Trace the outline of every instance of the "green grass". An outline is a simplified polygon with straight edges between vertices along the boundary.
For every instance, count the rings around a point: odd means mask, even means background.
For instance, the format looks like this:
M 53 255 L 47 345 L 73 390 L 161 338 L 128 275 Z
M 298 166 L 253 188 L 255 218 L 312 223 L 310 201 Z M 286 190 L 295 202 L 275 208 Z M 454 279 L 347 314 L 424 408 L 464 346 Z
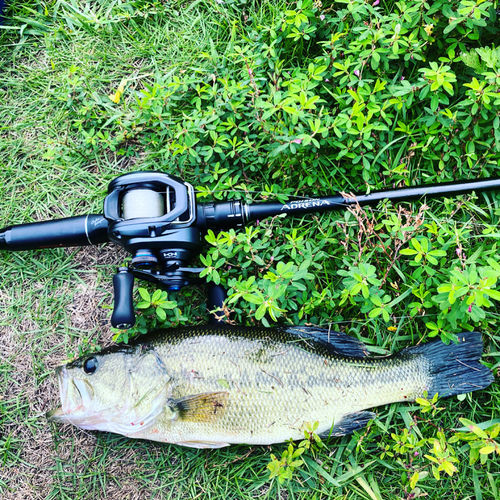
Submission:
M 297 480 L 281 486 L 268 480 L 269 447 L 236 446 L 216 451 L 194 450 L 148 442 L 139 442 L 106 433 L 89 433 L 67 426 L 48 425 L 43 414 L 57 404 L 58 392 L 52 368 L 94 344 L 109 345 L 113 336 L 108 322 L 112 300 L 111 277 L 127 255 L 110 245 L 101 248 L 63 249 L 0 254 L 0 495 L 2 499 L 146 498 L 185 499 L 261 498 L 384 499 L 410 498 L 400 478 L 407 475 L 404 459 L 381 457 L 377 443 L 414 422 L 414 431 L 430 437 L 434 431 L 432 422 L 420 419 L 419 406 L 398 404 L 379 408 L 371 435 L 362 433 L 330 441 L 315 461 L 311 457 L 297 475 Z M 5 24 L 0 31 L 0 226 L 89 213 L 100 213 L 108 182 L 123 172 L 159 168 L 176 175 L 176 169 L 136 142 L 133 155 L 120 155 L 106 148 L 94 151 L 81 147 L 84 135 L 72 125 L 76 108 L 82 102 L 74 93 L 79 85 L 108 111 L 112 109 L 106 96 L 115 92 L 122 78 L 129 78 L 132 91 L 156 80 L 189 73 L 199 74 L 230 54 L 227 46 L 253 27 L 268 25 L 285 7 L 285 1 L 251 2 L 232 10 L 220 8 L 214 0 L 124 3 L 118 0 L 37 2 L 10 0 Z M 460 462 L 458 474 L 437 482 L 423 481 L 419 486 L 429 499 L 498 499 L 500 487 L 498 458 L 493 458 L 484 466 L 469 466 L 467 452 L 458 445 Z M 390 334 L 382 323 L 361 316 L 333 324 L 370 342 L 378 351 L 400 349 L 420 339 L 420 327 L 405 314 L 395 320 L 397 331 Z M 459 416 L 481 423 L 498 417 L 500 398 L 498 384 L 480 393 L 443 401 L 446 411 L 440 413 L 435 424 L 445 429 L 457 428 Z M 344 234 L 336 222 L 358 227 L 354 219 L 335 214 L 312 219 L 292 223 L 313 240 L 322 239 L 322 228 L 332 226 L 332 244 L 339 247 Z M 179 300 L 190 324 L 206 321 L 203 289 L 185 289 Z M 359 189 L 357 182 L 334 164 L 323 173 L 323 183 L 332 191 L 342 188 Z M 491 225 L 498 222 L 499 197 L 491 195 L 477 202 L 490 216 Z M 492 309 L 487 318 L 491 325 L 487 333 L 492 352 L 500 342 L 496 331 L 499 311 Z M 258 190 L 273 180 L 265 168 L 247 174 Z M 318 284 L 333 289 L 339 283 L 326 268 L 317 272 Z M 429 217 L 441 221 L 450 214 L 443 202 L 434 202 Z M 467 206 L 452 216 L 458 225 L 470 223 Z M 396 151 L 394 163 L 406 154 L 406 142 Z M 185 174 L 200 182 L 200 176 L 186 168 Z M 481 244 L 470 240 L 470 256 Z M 498 363 L 498 353 L 491 353 L 490 363 Z M 274 453 L 281 453 L 285 446 L 273 446 Z M 413 166 L 416 177 L 421 175 L 418 164 Z M 315 184 L 306 194 L 317 194 Z

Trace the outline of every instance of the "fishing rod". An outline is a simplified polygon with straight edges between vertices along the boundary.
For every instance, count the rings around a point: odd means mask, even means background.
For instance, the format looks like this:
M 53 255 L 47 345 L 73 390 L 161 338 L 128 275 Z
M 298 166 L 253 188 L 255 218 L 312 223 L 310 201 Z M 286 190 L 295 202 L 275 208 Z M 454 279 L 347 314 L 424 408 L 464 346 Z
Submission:
M 48 248 L 95 245 L 110 242 L 117 243 L 133 256 L 129 267 L 120 267 L 113 278 L 114 292 L 114 308 L 110 323 L 117 328 L 126 329 L 134 326 L 133 288 L 134 278 L 142 279 L 170 291 L 204 281 L 198 276 L 204 269 L 189 267 L 189 262 L 202 251 L 202 234 L 210 229 L 215 231 L 243 227 L 251 222 L 283 214 L 294 216 L 344 209 L 357 204 L 361 206 L 376 205 L 381 201 L 387 199 L 395 203 L 437 197 L 451 197 L 468 193 L 500 190 L 500 178 L 400 188 L 353 195 L 343 193 L 324 197 L 291 200 L 285 203 L 267 202 L 247 204 L 237 200 L 218 202 L 198 203 L 192 185 L 174 176 L 159 172 L 146 171 L 124 174 L 110 182 L 104 204 L 103 214 L 94 214 L 6 227 L 0 230 L 0 250 L 18 251 Z M 225 293 L 214 287 L 209 298 L 209 304 L 222 305 Z

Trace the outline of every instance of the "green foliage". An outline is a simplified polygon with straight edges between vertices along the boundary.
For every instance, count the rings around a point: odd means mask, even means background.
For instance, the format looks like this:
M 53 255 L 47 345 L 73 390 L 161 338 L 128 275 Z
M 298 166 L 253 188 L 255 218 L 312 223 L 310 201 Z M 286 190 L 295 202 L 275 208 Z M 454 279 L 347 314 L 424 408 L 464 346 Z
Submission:
M 215 235 L 211 230 L 205 240 L 214 247 L 206 258 L 202 257 L 202 261 L 207 267 L 204 273 L 217 284 L 220 280 L 217 269 L 226 264 L 226 272 L 222 279 L 222 283 L 231 289 L 228 304 L 233 307 L 244 304 L 247 311 L 259 321 L 269 325 L 266 315 L 275 322 L 285 311 L 298 311 L 297 315 L 300 319 L 309 309 L 327 298 L 330 294 L 315 294 L 311 297 L 307 295 L 308 283 L 314 276 L 309 269 L 321 269 L 319 261 L 327 256 L 321 250 L 314 254 L 312 244 L 306 240 L 306 236 L 295 229 L 289 234 L 278 226 L 272 230 L 270 226 L 264 233 L 251 227 L 237 233 L 233 230 Z M 259 268 L 259 273 L 243 281 L 245 270 Z
M 136 324 L 131 328 L 127 330 L 117 330 L 113 338 L 114 342 L 123 342 L 127 343 L 133 337 L 164 326 L 175 326 L 188 320 L 181 312 L 176 301 L 168 300 L 168 292 L 156 289 L 151 295 L 146 288 L 138 288 L 140 299 L 135 305 Z
M 477 323 L 486 317 L 483 308 L 487 308 L 493 306 L 491 300 L 500 300 L 500 293 L 493 288 L 496 284 L 497 279 L 500 274 L 500 266 L 492 259 L 488 259 L 495 267 L 487 266 L 476 269 L 476 265 L 472 264 L 471 266 L 460 269 L 456 268 L 449 271 L 449 279 L 437 288 L 438 295 L 434 297 L 434 301 L 439 304 L 441 310 L 445 311 L 443 318 L 448 320 L 453 328 L 456 328 L 457 322 L 470 319 L 473 323 Z
M 500 454 L 500 446 L 495 440 L 500 431 L 500 424 L 496 421 L 486 422 L 480 425 L 464 418 L 458 419 L 465 427 L 457 430 L 451 429 L 443 429 L 432 423 L 437 421 L 436 414 L 446 409 L 442 407 L 437 407 L 438 393 L 430 399 L 426 397 L 416 399 L 422 414 L 429 413 L 432 419 L 427 421 L 435 431 L 429 436 L 423 436 L 416 421 L 426 421 L 417 417 L 410 428 L 404 428 L 401 434 L 391 433 L 391 441 L 379 444 L 382 451 L 380 458 L 391 457 L 401 464 L 408 472 L 402 475 L 402 483 L 409 486 L 410 494 L 419 493 L 416 489 L 418 481 L 429 480 L 429 469 L 436 481 L 440 481 L 442 472 L 446 473 L 446 477 L 451 477 L 458 473 L 461 464 L 460 455 L 469 450 L 469 461 L 472 466 L 481 457 L 481 464 L 485 464 L 489 455 Z M 467 443 L 466 447 L 457 450 L 451 445 L 461 441 Z
M 481 464 L 485 464 L 489 455 L 500 455 L 500 444 L 495 440 L 500 432 L 500 422 L 492 423 L 488 422 L 486 427 L 480 427 L 469 419 L 461 418 L 459 420 L 469 432 L 457 432 L 450 438 L 449 442 L 454 443 L 460 441 L 464 441 L 468 444 L 470 452 L 470 465 L 475 464 L 480 457 Z
M 413 261 L 409 264 L 418 268 L 412 275 L 416 278 L 421 278 L 426 275 L 432 277 L 432 281 L 426 280 L 425 290 L 421 285 L 412 292 L 422 300 L 422 306 L 432 307 L 433 303 L 438 306 L 441 312 L 437 317 L 437 321 L 426 322 L 430 337 L 440 334 L 443 341 L 447 342 L 454 337 L 449 333 L 457 328 L 459 324 L 461 328 L 472 329 L 471 323 L 476 324 L 485 319 L 485 309 L 493 306 L 493 300 L 500 300 L 500 293 L 495 288 L 500 272 L 500 266 L 492 257 L 479 261 L 489 264 L 477 268 L 475 258 L 467 261 L 460 259 L 461 249 L 457 247 L 456 252 L 459 258 L 447 262 L 446 258 L 451 242 L 446 243 L 443 238 L 437 238 L 436 242 L 443 249 L 433 249 L 432 241 L 425 237 L 413 238 L 410 242 L 411 248 L 401 250 L 399 254 L 413 257 Z M 414 312 L 420 308 L 420 303 L 414 303 Z M 479 252 L 475 255 L 479 260 Z
M 431 399 L 427 399 L 427 393 L 424 393 L 424 397 L 420 398 L 416 398 L 416 402 L 421 406 L 421 413 L 425 413 L 432 412 L 433 417 L 440 411 L 444 410 L 444 408 L 438 408 L 436 405 L 439 396 L 437 392 Z
M 319 422 L 314 422 L 314 424 L 307 423 L 304 430 L 304 437 L 306 438 L 297 445 L 292 441 L 283 452 L 279 460 L 274 454 L 271 454 L 271 461 L 267 466 L 270 472 L 269 480 L 277 477 L 280 484 L 292 480 L 294 472 L 304 464 L 304 461 L 300 458 L 303 453 L 308 452 L 314 454 L 325 446 L 320 437 L 314 432 L 318 429 Z
M 281 458 L 279 459 L 273 454 L 271 454 L 271 462 L 266 466 L 270 471 L 269 479 L 276 477 L 281 484 L 288 480 L 292 479 L 294 470 L 302 465 L 304 462 L 298 458 L 305 450 L 305 448 L 301 447 L 294 449 L 293 443 L 290 443 L 287 449 L 282 454 Z
M 430 400 L 426 396 L 416 399 L 422 414 L 429 413 L 433 420 L 428 420 L 434 430 L 429 437 L 423 436 L 417 425 L 416 419 L 410 429 L 404 428 L 401 434 L 391 433 L 391 441 L 387 443 L 383 442 L 379 445 L 382 450 L 380 458 L 389 457 L 396 459 L 408 472 L 402 475 L 402 483 L 409 486 L 409 494 L 415 494 L 418 481 L 429 480 L 429 468 L 436 482 L 441 480 L 441 472 L 445 472 L 449 478 L 459 471 L 460 460 L 456 450 L 451 445 L 461 439 L 470 439 L 468 435 L 456 433 L 449 436 L 445 431 L 434 424 L 436 414 L 444 410 L 444 407 L 437 408 L 438 394 L 435 394 Z
M 430 454 L 426 454 L 425 457 L 432 462 L 431 469 L 436 480 L 441 480 L 440 472 L 446 472 L 447 475 L 451 477 L 458 470 L 454 464 L 459 462 L 455 455 L 455 451 L 446 440 L 444 433 L 438 431 L 437 436 L 439 437 L 428 440 L 432 447 L 429 451 Z
M 72 112 L 72 126 L 80 131 L 82 141 L 78 148 L 88 154 L 103 148 L 121 155 L 136 155 L 140 145 L 164 164 L 174 164 L 183 170 L 191 166 L 199 180 L 214 179 L 212 192 L 241 186 L 242 167 L 250 174 L 266 166 L 268 182 L 282 173 L 290 177 L 305 174 L 297 186 L 325 186 L 325 180 L 313 173 L 330 167 L 333 162 L 342 162 L 342 175 L 354 178 L 359 174 L 366 183 L 374 183 L 374 174 L 399 166 L 392 162 L 399 146 L 394 141 L 411 139 L 410 150 L 430 180 L 478 173 L 484 164 L 489 172 L 498 163 L 499 139 L 494 132 L 500 100 L 496 94 L 498 86 L 487 72 L 476 73 L 483 65 L 498 72 L 498 59 L 495 47 L 483 46 L 468 51 L 469 44 L 495 39 L 496 13 L 491 2 L 435 2 L 431 5 L 415 1 L 395 3 L 393 11 L 384 13 L 361 0 L 352 0 L 338 10 L 305 0 L 294 4 L 270 25 L 258 26 L 241 37 L 235 21 L 231 28 L 231 41 L 223 55 L 215 51 L 202 54 L 213 66 L 211 71 L 164 78 L 160 76 L 135 91 L 132 80 L 125 85 L 122 101 L 99 95 L 86 88 L 80 69 L 73 66 L 65 88 L 60 89 L 58 96 Z M 230 22 L 237 6 L 231 4 L 221 8 L 222 24 Z M 484 92 L 466 88 L 474 83 L 488 86 Z M 476 105 L 471 116 L 468 108 L 471 100 Z

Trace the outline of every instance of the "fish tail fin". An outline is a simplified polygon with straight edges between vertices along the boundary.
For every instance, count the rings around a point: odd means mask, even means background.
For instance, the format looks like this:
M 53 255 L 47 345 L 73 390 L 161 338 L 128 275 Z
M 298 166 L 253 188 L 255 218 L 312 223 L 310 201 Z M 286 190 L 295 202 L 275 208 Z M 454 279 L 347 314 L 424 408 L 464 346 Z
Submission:
M 479 362 L 483 351 L 482 335 L 478 332 L 465 332 L 458 335 L 459 344 L 451 343 L 447 345 L 438 340 L 433 341 L 417 346 L 405 349 L 405 353 L 413 356 L 418 355 L 424 357 L 428 367 L 429 384 L 426 392 L 431 397 L 437 393 L 442 397 L 466 393 L 487 388 L 494 380 L 492 372 Z

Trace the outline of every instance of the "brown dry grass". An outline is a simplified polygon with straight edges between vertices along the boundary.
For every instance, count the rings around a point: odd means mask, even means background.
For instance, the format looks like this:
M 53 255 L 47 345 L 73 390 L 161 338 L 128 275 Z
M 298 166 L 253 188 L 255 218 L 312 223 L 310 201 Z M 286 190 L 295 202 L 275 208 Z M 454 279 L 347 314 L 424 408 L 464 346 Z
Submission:
M 62 490 L 70 497 L 76 475 L 82 482 L 98 467 L 105 467 L 108 483 L 102 486 L 108 498 L 138 499 L 144 497 L 141 492 L 145 486 L 133 477 L 137 461 L 141 459 L 142 451 L 138 449 L 106 449 L 104 463 L 95 457 L 102 457 L 103 450 L 99 450 L 96 435 L 68 426 L 50 425 L 45 419 L 45 412 L 58 405 L 59 395 L 53 368 L 68 358 L 68 348 L 74 350 L 82 340 L 80 336 L 70 341 L 60 332 L 60 324 L 40 324 L 35 315 L 29 312 L 39 310 L 39 304 L 26 304 L 26 310 L 16 320 L 11 307 L 17 297 L 3 291 L 0 300 L 3 306 L 0 310 L 0 365 L 9 367 L 8 384 L 0 388 L 0 396 L 7 412 L 0 430 L 2 436 L 8 436 L 18 444 L 18 459 L 13 466 L 0 468 L 0 481 L 8 484 L 8 490 L 2 492 L 2 500 L 45 499 L 52 491 Z M 125 256 L 109 245 L 102 248 L 90 247 L 79 250 L 74 256 L 81 281 L 68 283 L 57 293 L 71 297 L 65 312 L 69 329 L 76 333 L 81 332 L 90 339 L 98 339 L 101 346 L 111 343 L 112 337 L 108 319 L 108 311 L 101 306 L 111 302 L 111 275 L 104 282 L 99 282 L 96 267 L 117 263 Z M 22 286 L 17 290 L 18 298 L 23 299 Z

